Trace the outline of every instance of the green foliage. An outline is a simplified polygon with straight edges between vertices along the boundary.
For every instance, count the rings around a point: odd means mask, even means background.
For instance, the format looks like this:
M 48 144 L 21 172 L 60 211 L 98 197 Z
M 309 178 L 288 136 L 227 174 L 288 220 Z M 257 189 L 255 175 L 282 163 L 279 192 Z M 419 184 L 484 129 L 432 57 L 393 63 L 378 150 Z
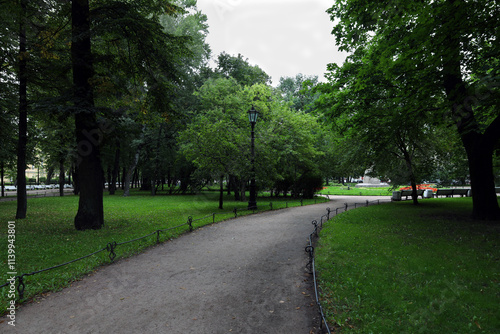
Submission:
M 301 177 L 297 180 L 296 185 L 297 192 L 300 193 L 303 198 L 313 198 L 318 189 L 321 189 L 323 185 L 323 179 L 321 175 L 317 174 L 313 174 L 310 172 L 301 175 Z
M 492 225 L 473 222 L 468 218 L 472 204 L 470 198 L 425 200 L 417 208 L 406 202 L 361 208 L 341 214 L 326 224 L 321 233 L 320 244 L 316 249 L 316 263 L 318 267 L 323 305 L 331 325 L 340 327 L 341 331 L 347 333 L 361 332 L 386 333 L 419 332 L 492 333 L 500 329 L 500 323 L 497 315 L 498 297 L 497 293 L 499 264 L 495 259 L 499 257 L 498 243 L 500 235 Z
M 198 10 L 196 6 L 196 0 L 176 0 L 173 2 L 182 8 L 182 12 L 175 15 L 162 15 L 160 19 L 160 23 L 168 33 L 177 36 L 188 36 L 189 40 L 185 43 L 191 52 L 188 56 L 182 58 L 183 62 L 184 71 L 191 76 L 195 76 L 198 69 L 207 63 L 211 52 L 210 47 L 205 41 L 208 31 L 207 16 Z M 185 79 L 194 79 L 185 77 Z
M 246 111 L 253 105 L 260 113 L 255 129 L 256 139 L 255 143 L 257 180 L 261 187 L 273 188 L 280 182 L 280 191 L 287 192 L 292 191 L 296 197 L 304 193 L 304 187 L 299 185 L 303 176 L 317 173 L 316 161 L 321 155 L 316 146 L 318 140 L 317 133 L 321 132 L 315 116 L 291 110 L 281 102 L 281 98 L 273 93 L 269 86 L 262 84 L 241 87 L 235 78 L 208 79 L 195 94 L 199 99 L 200 110 L 179 137 L 179 142 L 186 157 L 199 167 L 211 173 L 217 179 L 222 175 L 232 175 L 246 183 L 250 176 L 250 128 Z
M 298 111 L 311 112 L 314 107 L 314 102 L 318 97 L 319 94 L 314 92 L 314 88 L 318 85 L 318 76 L 306 76 L 302 74 L 298 74 L 294 77 L 284 77 L 280 78 L 280 83 L 277 88 L 281 93 L 285 102 L 291 103 L 291 108 Z
M 238 56 L 232 56 L 224 52 L 223 52 L 218 56 L 217 63 L 217 68 L 216 73 L 226 78 L 234 78 L 241 86 L 251 86 L 255 84 L 266 84 L 270 83 L 271 78 L 261 69 L 257 66 L 253 66 L 249 64 L 248 59 L 244 59 L 242 55 L 238 53 Z
M 351 52 L 343 66 L 329 65 L 329 84 L 319 87 L 323 94 L 319 101 L 320 106 L 342 131 L 354 132 L 353 140 L 362 140 L 367 146 L 368 160 L 380 174 L 388 174 L 395 179 L 407 175 L 412 184 L 429 175 L 428 170 L 443 168 L 450 169 L 440 174 L 453 174 L 453 168 L 462 169 L 459 155 L 451 157 L 458 165 L 450 166 L 448 156 L 439 161 L 431 161 L 440 156 L 439 146 L 453 147 L 459 136 L 467 155 L 475 205 L 474 214 L 485 218 L 498 216 L 499 212 L 495 194 L 491 158 L 500 138 L 499 89 L 493 82 L 499 78 L 495 65 L 498 61 L 499 45 L 496 41 L 499 27 L 497 13 L 499 8 L 489 0 L 473 1 L 454 0 L 410 2 L 398 0 L 368 3 L 358 0 L 339 0 L 328 10 L 335 25 L 333 31 L 340 49 Z M 393 168 L 397 164 L 387 157 L 392 155 L 398 156 L 406 170 Z M 455 126 L 457 136 L 448 136 L 447 126 Z

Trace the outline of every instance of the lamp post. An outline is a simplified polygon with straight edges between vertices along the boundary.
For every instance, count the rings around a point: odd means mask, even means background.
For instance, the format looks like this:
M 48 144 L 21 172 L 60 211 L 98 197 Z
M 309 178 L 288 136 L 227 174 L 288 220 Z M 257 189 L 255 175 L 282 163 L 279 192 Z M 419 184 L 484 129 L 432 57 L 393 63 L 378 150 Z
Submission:
M 249 119 L 251 126 L 251 171 L 250 192 L 250 196 L 248 204 L 248 210 L 257 210 L 256 194 L 255 173 L 255 152 L 254 148 L 255 134 L 254 130 L 255 126 L 258 116 L 259 112 L 252 106 L 248 113 Z

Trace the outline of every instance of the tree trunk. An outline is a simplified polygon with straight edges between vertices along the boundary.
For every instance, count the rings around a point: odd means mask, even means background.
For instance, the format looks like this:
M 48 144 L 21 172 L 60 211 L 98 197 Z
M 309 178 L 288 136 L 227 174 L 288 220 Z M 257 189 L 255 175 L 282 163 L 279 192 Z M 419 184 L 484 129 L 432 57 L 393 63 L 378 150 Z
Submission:
M 418 199 L 416 180 L 416 177 L 414 171 L 412 160 L 412 155 L 408 150 L 405 144 L 405 142 L 402 136 L 396 136 L 396 140 L 398 144 L 398 146 L 404 159 L 408 172 L 411 186 L 412 190 L 412 198 L 414 206 L 419 204 Z
M 102 136 L 97 125 L 94 104 L 93 89 L 91 85 L 91 80 L 93 76 L 93 64 L 91 48 L 89 0 L 72 0 L 72 37 L 71 50 L 73 73 L 74 96 L 76 136 L 78 152 L 78 179 L 80 186 L 80 194 L 78 211 L 74 222 L 76 230 L 99 229 L 104 225 L 103 204 L 103 173 L 100 158 L 99 146 Z
M 59 163 L 59 171 L 60 169 L 59 178 L 59 194 L 62 198 L 64 195 L 65 175 L 64 164 L 64 158 L 60 158 Z
M 46 175 L 46 184 L 51 184 L 51 180 L 53 176 L 54 170 L 54 166 L 49 166 Z
M 78 175 L 78 166 L 74 165 L 76 166 L 72 166 L 71 175 L 72 173 L 73 185 L 73 191 L 74 195 L 79 195 L 80 191 L 80 185 Z
M 19 134 L 17 152 L 17 204 L 16 219 L 25 219 L 27 212 L 27 202 L 26 179 L 26 157 L 27 135 L 27 114 L 28 110 L 27 93 L 27 63 L 26 40 L 26 14 L 27 0 L 21 0 L 21 8 L 19 32 L 19 126 Z
M 247 200 L 246 197 L 246 182 L 242 182 L 240 179 L 240 201 L 245 202 Z
M 476 144 L 474 149 L 467 151 L 468 156 L 471 181 L 473 208 L 473 217 L 478 219 L 487 220 L 493 220 L 500 219 L 500 213 L 497 196 L 496 196 L 492 161 L 493 151 L 482 145 Z
M 140 147 L 138 147 L 134 157 L 134 161 L 133 162 L 126 173 L 125 174 L 125 178 L 123 184 L 124 193 L 123 196 L 126 197 L 130 195 L 130 187 L 132 176 L 138 163 L 140 154 Z
M 157 139 L 155 156 L 154 161 L 154 168 L 153 175 L 151 181 L 151 195 L 155 197 L 157 189 L 156 188 L 159 180 L 161 179 L 159 175 L 160 175 L 160 154 L 161 140 L 162 130 L 163 128 L 161 124 L 159 127 Z
M 4 163 L 2 160 L 0 163 L 0 180 L 1 186 L 0 184 L 1 190 L 1 197 L 5 197 L 5 193 L 4 176 Z
M 241 181 L 238 177 L 234 175 L 230 175 L 229 177 L 230 183 L 230 189 L 231 187 L 234 193 L 234 197 L 235 201 L 240 201 L 241 199 L 240 188 Z M 228 193 L 229 195 L 231 194 L 229 193 Z
M 221 175 L 220 180 L 220 186 L 219 203 L 219 209 L 223 210 L 223 203 L 224 187 L 223 185 L 224 175 Z
M 125 166 L 122 169 L 121 186 L 122 190 L 125 190 L 125 183 L 127 172 L 127 170 Z
M 116 191 L 116 184 L 118 180 L 119 167 L 120 153 L 120 143 L 118 139 L 116 142 L 116 146 L 114 159 L 114 163 L 111 177 L 111 181 L 109 185 L 109 193 L 110 195 L 114 195 Z
M 460 59 L 460 43 L 456 35 L 450 35 L 446 40 L 448 49 L 453 56 L 443 60 L 443 82 L 445 90 L 451 109 L 451 114 L 455 123 L 468 157 L 469 169 L 471 182 L 473 205 L 473 218 L 483 220 L 489 220 L 500 219 L 500 209 L 495 191 L 495 187 L 492 160 L 495 145 L 500 138 L 500 115 L 495 119 L 482 134 L 474 114 L 473 107 L 468 101 L 469 95 L 462 77 Z M 448 0 L 451 13 L 456 0 Z

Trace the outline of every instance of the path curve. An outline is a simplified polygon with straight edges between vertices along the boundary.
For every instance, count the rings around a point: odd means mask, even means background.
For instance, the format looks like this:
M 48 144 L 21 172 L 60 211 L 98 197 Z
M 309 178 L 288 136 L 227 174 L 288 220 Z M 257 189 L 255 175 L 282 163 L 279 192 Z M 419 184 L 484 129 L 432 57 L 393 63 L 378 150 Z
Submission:
M 101 268 L 91 275 L 63 290 L 21 307 L 16 311 L 16 327 L 9 326 L 7 317 L 0 319 L 0 333 L 69 333 L 73 334 L 96 333 L 183 333 L 287 333 L 317 333 L 319 324 L 311 277 L 306 271 L 307 255 L 304 250 L 309 235 L 313 229 L 311 222 L 325 214 L 327 206 L 333 209 L 347 203 L 361 203 L 387 197 L 349 197 L 331 196 L 332 201 L 315 205 L 272 211 L 246 216 L 207 226 L 173 240 L 154 247 L 138 255 Z

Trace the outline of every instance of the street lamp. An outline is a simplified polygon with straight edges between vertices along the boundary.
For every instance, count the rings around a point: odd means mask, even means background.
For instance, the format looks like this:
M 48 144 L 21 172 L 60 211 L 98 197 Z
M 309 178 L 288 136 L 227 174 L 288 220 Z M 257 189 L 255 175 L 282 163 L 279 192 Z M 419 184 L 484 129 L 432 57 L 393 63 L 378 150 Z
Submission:
M 251 171 L 250 192 L 250 196 L 248 204 L 248 210 L 257 210 L 256 194 L 255 173 L 255 152 L 254 148 L 255 134 L 254 129 L 259 113 L 252 105 L 251 109 L 248 112 L 249 119 L 251 126 Z

